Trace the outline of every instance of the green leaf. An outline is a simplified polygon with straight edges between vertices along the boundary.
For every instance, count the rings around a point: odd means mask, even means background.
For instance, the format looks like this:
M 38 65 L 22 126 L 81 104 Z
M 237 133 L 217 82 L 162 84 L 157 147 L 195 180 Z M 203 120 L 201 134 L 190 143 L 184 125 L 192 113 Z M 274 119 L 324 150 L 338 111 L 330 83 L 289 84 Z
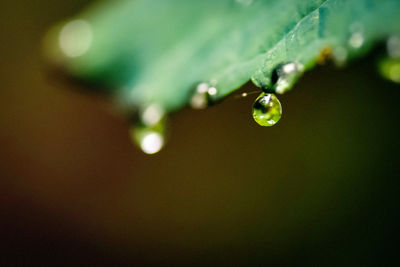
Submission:
M 196 85 L 202 82 L 215 83 L 217 90 L 212 100 L 219 100 L 233 92 L 251 79 L 255 84 L 274 91 L 271 76 L 276 66 L 286 62 L 296 62 L 304 66 L 301 71 L 309 70 L 318 61 L 331 56 L 340 64 L 365 53 L 377 42 L 386 39 L 389 35 L 400 34 L 400 0 L 258 0 L 203 0 L 199 1 L 179 0 L 118 0 L 96 4 L 74 18 L 72 22 L 63 23 L 54 29 L 52 38 L 57 40 L 56 45 L 52 44 L 50 51 L 54 60 L 65 68 L 72 76 L 106 89 L 125 109 L 132 110 L 156 103 L 167 111 L 173 111 L 189 104 Z

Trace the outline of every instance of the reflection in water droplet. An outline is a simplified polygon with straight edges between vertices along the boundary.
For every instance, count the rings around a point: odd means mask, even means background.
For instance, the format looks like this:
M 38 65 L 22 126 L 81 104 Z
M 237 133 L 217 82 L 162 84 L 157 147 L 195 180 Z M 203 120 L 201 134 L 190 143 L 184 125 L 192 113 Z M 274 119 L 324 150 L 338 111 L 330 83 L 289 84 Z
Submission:
M 273 87 L 274 92 L 281 94 L 285 93 L 286 92 L 291 88 L 301 75 L 303 73 L 304 67 L 302 64 L 295 62 L 290 62 L 288 63 L 280 64 L 273 70 L 271 80 Z
M 140 118 L 143 123 L 147 126 L 153 126 L 160 122 L 163 118 L 165 114 L 165 112 L 163 108 L 159 105 L 157 104 L 153 104 L 148 106 L 141 111 Z
M 192 108 L 197 109 L 203 109 L 209 106 L 210 106 L 218 92 L 216 87 L 208 83 L 200 83 L 196 88 L 194 93 L 192 96 L 190 103 Z
M 390 57 L 395 58 L 400 58 L 400 36 L 396 35 L 389 37 L 387 43 L 387 50 Z
M 277 97 L 274 94 L 262 93 L 256 100 L 253 106 L 253 115 L 252 113 L 254 119 L 259 125 L 264 126 L 272 126 L 276 124 L 280 119 L 282 115 L 282 109 L 281 104 Z
M 68 23 L 64 26 L 60 32 L 59 37 L 59 45 L 63 53 L 67 56 L 73 58 L 81 56 L 86 53 L 89 49 L 92 43 L 93 37 L 93 33 L 91 25 L 87 21 L 79 19 L 80 20 L 74 20 Z
M 396 83 L 400 83 L 400 58 L 394 58 L 388 57 L 384 59 L 379 63 L 379 70 L 382 76 L 389 80 L 390 80 Z

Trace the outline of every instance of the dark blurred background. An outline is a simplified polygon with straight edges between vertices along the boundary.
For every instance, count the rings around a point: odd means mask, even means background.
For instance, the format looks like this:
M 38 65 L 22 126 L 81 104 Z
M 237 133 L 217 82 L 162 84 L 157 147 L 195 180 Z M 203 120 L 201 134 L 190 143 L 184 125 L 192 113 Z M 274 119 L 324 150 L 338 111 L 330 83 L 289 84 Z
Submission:
M 51 77 L 41 53 L 42 38 L 51 25 L 81 10 L 90 1 L 72 0 L 6 1 L 1 6 L 0 73 L 0 266 L 67 265 L 199 265 L 236 264 L 353 266 L 380 265 L 396 257 L 399 193 L 397 153 L 400 146 L 398 125 L 400 88 L 380 78 L 374 65 L 381 52 L 375 51 L 366 58 L 352 63 L 346 68 L 320 67 L 305 75 L 293 91 L 281 97 L 284 114 L 279 124 L 271 128 L 263 128 L 256 125 L 251 118 L 252 97 L 241 99 L 231 98 L 212 108 L 202 111 L 183 110 L 172 117 L 169 143 L 161 153 L 153 156 L 145 155 L 131 144 L 128 132 L 129 124 L 124 119 L 112 114 L 103 99 L 74 90 L 73 86 Z M 252 91 L 254 87 L 247 85 L 243 90 Z

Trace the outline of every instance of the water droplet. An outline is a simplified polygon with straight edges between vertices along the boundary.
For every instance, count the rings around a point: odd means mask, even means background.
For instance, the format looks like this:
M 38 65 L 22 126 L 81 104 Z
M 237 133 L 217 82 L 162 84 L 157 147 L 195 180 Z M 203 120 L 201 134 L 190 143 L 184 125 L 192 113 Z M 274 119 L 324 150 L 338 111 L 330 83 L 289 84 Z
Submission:
M 149 126 L 153 126 L 160 122 L 164 117 L 165 115 L 165 111 L 160 105 L 156 104 L 153 104 L 148 106 L 141 110 L 140 114 L 140 118 L 144 125 Z
M 360 48 L 363 45 L 364 41 L 364 37 L 362 33 L 360 32 L 355 32 L 357 33 L 353 33 L 350 38 L 349 41 L 350 46 L 356 49 Z
M 391 81 L 396 83 L 400 83 L 400 58 L 394 58 L 388 57 L 384 59 L 379 63 L 379 70 L 382 76 Z
M 62 52 L 67 56 L 73 58 L 78 57 L 84 55 L 88 51 L 91 46 L 93 39 L 93 31 L 91 26 L 86 20 L 78 19 L 79 20 L 74 20 L 66 24 L 61 30 L 59 36 L 59 45 Z
M 165 110 L 161 106 L 156 104 L 152 104 L 143 109 L 139 113 L 139 117 L 135 119 L 135 124 L 131 127 L 130 131 L 130 135 L 132 140 L 144 153 L 149 154 L 153 154 L 157 153 L 164 147 L 165 143 L 165 138 L 167 118 L 165 114 Z
M 349 39 L 348 42 L 351 47 L 355 49 L 358 49 L 362 47 L 365 41 L 364 33 L 364 29 L 362 24 L 358 23 L 354 23 L 350 26 L 350 30 L 351 34 Z
M 213 103 L 216 96 L 218 92 L 217 89 L 214 84 L 208 83 L 200 83 L 196 88 L 194 93 L 191 99 L 190 103 L 193 109 L 203 109 L 209 106 Z
M 155 154 L 159 152 L 163 148 L 165 144 L 165 133 L 164 124 L 160 123 L 152 127 L 149 127 L 141 125 L 136 125 L 131 128 L 130 133 L 132 139 L 141 149 L 144 153 L 149 154 Z
M 157 153 L 163 148 L 164 144 L 164 136 L 159 133 L 150 131 L 143 134 L 138 138 L 140 138 L 139 143 L 140 147 L 144 153 L 149 154 L 155 154 Z
M 392 36 L 390 36 L 387 41 L 387 50 L 390 57 L 395 58 L 400 58 L 400 36 L 396 35 Z
M 303 73 L 304 67 L 303 65 L 297 62 L 287 62 L 289 63 L 280 64 L 273 70 L 271 79 L 273 86 L 273 91 L 277 93 L 282 94 L 286 92 L 291 88 L 301 75 Z
M 264 126 L 272 126 L 276 124 L 280 120 L 282 113 L 282 109 L 281 104 L 278 98 L 274 94 L 262 93 L 255 101 L 253 108 L 253 115 L 252 113 L 254 119 L 259 125 Z

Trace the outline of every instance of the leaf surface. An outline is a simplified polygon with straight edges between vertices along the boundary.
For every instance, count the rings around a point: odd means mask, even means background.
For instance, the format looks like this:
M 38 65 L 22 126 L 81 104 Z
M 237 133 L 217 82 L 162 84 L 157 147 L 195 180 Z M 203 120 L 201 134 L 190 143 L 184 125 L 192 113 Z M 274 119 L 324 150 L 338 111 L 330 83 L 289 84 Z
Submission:
M 53 50 L 53 55 L 66 69 L 73 76 L 104 88 L 115 98 L 121 106 L 130 110 L 156 103 L 168 111 L 176 110 L 190 103 L 191 96 L 197 84 L 203 82 L 215 83 L 217 90 L 215 100 L 223 98 L 251 80 L 258 86 L 271 88 L 271 75 L 276 65 L 287 62 L 298 62 L 305 66 L 304 70 L 309 69 L 325 57 L 333 57 L 340 63 L 366 53 L 375 43 L 400 32 L 400 1 L 395 0 L 217 0 L 190 1 L 186 0 L 119 0 L 95 4 L 73 19 L 86 23 L 86 39 L 79 27 L 72 28 L 66 33 L 65 29 L 71 22 L 58 26 L 57 34 L 64 32 L 64 39 L 57 35 L 58 41 Z M 78 56 L 68 56 L 64 48 L 75 49 L 87 46 L 86 50 Z

